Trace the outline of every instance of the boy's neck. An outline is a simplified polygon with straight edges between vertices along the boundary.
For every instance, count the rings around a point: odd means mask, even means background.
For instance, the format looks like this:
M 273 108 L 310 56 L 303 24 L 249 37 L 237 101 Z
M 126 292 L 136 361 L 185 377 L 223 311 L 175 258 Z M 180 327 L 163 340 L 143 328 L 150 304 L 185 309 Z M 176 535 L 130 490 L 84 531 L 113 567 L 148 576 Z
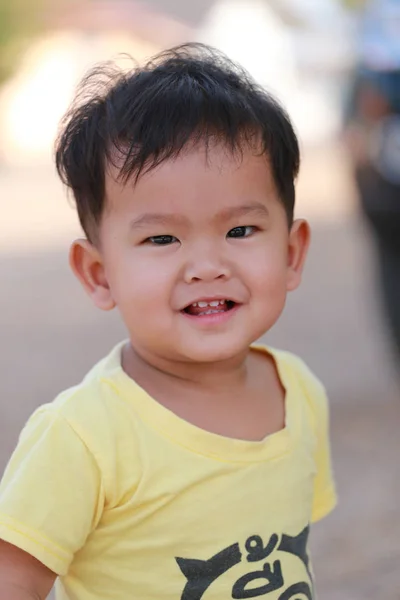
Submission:
M 242 354 L 228 360 L 210 363 L 197 363 L 170 361 L 154 356 L 148 357 L 142 355 L 133 348 L 131 344 L 127 344 L 123 349 L 122 358 L 122 367 L 129 376 L 140 384 L 149 380 L 162 384 L 181 387 L 186 389 L 195 388 L 199 391 L 221 393 L 245 386 L 248 380 L 248 360 L 250 348 L 246 349 Z

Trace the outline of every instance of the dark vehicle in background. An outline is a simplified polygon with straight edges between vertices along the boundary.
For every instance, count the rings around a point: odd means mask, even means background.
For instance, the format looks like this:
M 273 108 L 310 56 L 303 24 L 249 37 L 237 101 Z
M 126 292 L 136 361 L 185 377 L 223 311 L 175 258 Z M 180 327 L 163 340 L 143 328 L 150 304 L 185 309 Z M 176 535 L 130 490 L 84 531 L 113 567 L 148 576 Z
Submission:
M 355 179 L 359 194 L 361 208 L 368 221 L 375 239 L 383 304 L 397 355 L 398 364 L 400 364 L 400 0 L 377 0 L 367 3 L 361 24 L 358 64 L 353 79 L 346 121 L 346 139 L 352 160 Z

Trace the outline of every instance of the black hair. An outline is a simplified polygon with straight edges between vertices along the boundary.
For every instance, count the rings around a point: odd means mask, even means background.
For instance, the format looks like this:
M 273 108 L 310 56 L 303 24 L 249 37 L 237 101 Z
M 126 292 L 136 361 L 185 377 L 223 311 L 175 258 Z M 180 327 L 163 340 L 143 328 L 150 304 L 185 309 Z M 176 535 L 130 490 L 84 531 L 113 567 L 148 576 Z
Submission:
M 140 175 L 152 169 L 164 161 L 177 156 L 188 144 L 203 141 L 207 144 L 214 139 L 224 144 L 233 151 L 242 150 L 244 142 L 256 144 L 268 158 L 277 191 L 286 211 L 290 226 L 293 219 L 295 196 L 294 182 L 299 170 L 300 158 L 298 141 L 289 118 L 284 110 L 270 94 L 252 80 L 248 73 L 218 51 L 202 44 L 186 44 L 161 53 L 144 65 L 127 72 L 107 64 L 96 68 L 83 80 L 75 102 L 64 118 L 56 145 L 56 168 L 63 182 L 72 190 L 81 224 L 88 238 L 93 241 L 104 210 L 105 200 L 105 180 L 107 167 L 110 163 L 118 166 L 120 179 L 125 183 L 132 178 L 137 181 Z

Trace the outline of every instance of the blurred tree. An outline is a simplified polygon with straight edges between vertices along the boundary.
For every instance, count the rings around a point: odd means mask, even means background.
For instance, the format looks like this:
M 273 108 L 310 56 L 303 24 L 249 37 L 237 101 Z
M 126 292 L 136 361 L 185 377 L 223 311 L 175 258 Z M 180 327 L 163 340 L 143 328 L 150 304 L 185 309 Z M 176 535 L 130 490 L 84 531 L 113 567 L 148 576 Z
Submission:
M 341 0 L 343 4 L 347 7 L 351 9 L 360 9 L 365 5 L 366 1 L 367 0 Z
M 22 51 L 28 40 L 38 33 L 43 25 L 43 20 L 44 10 L 48 0 L 0 0 L 0 84 L 13 72 L 16 67 Z

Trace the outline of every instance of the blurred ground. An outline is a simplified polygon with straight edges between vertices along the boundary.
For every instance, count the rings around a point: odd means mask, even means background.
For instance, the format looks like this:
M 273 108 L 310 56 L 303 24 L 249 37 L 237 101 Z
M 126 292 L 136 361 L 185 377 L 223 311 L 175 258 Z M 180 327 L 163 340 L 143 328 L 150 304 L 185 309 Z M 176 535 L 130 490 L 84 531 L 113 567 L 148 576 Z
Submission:
M 303 286 L 289 301 L 285 316 L 268 337 L 269 343 L 300 353 L 325 382 L 331 397 L 333 448 L 341 504 L 333 515 L 314 529 L 314 563 L 321 600 L 400 600 L 400 522 L 398 508 L 400 489 L 398 458 L 400 454 L 400 400 L 381 323 L 378 302 L 373 286 L 372 250 L 368 236 L 354 209 L 354 199 L 342 150 L 332 145 L 307 151 L 299 191 L 299 214 L 305 214 L 312 221 L 314 240 Z M 0 276 L 2 293 L 0 297 L 0 474 L 14 445 L 23 422 L 38 404 L 49 401 L 62 389 L 78 381 L 92 364 L 106 353 L 112 344 L 123 336 L 123 330 L 116 316 L 95 312 L 69 272 L 66 258 L 68 241 L 77 229 L 74 213 L 67 203 L 53 174 L 46 169 L 5 170 L 0 168 Z

